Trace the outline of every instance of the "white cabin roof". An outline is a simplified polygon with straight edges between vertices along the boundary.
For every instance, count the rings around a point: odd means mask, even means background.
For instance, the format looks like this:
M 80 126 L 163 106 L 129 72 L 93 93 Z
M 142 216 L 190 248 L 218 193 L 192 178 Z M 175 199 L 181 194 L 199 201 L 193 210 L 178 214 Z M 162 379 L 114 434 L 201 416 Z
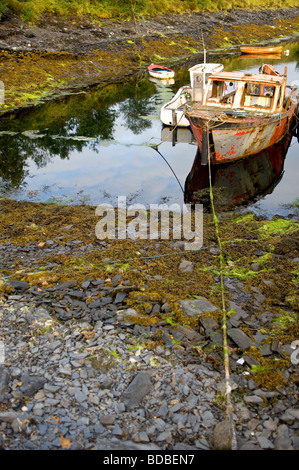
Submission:
M 266 74 L 258 74 L 238 72 L 222 72 L 218 73 L 211 74 L 209 78 L 213 80 L 236 81 L 251 82 L 263 84 L 267 84 L 280 85 L 286 80 L 285 76 L 277 76 Z

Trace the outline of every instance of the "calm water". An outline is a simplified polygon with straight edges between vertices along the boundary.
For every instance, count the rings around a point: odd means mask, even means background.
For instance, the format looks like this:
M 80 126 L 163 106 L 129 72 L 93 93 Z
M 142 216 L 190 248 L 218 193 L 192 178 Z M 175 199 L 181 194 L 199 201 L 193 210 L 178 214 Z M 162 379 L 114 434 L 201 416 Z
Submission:
M 178 129 L 178 133 L 170 135 L 170 128 L 163 128 L 160 118 L 160 107 L 171 98 L 180 86 L 189 83 L 189 74 L 187 68 L 177 68 L 175 83 L 165 84 L 151 80 L 147 75 L 136 77 L 123 84 L 110 85 L 103 89 L 70 97 L 59 103 L 49 103 L 24 114 L 21 118 L 0 122 L 0 194 L 9 198 L 43 202 L 59 202 L 67 204 L 85 203 L 95 205 L 105 202 L 117 205 L 117 196 L 127 196 L 127 203 L 141 203 L 147 205 L 154 203 L 183 203 L 186 198 L 182 190 L 195 160 L 197 147 L 189 129 Z M 262 172 L 269 172 L 264 163 L 267 156 L 259 157 L 256 164 L 244 165 L 224 169 L 234 179 L 233 194 L 226 176 L 224 194 L 230 208 L 245 202 L 254 211 L 268 215 L 278 214 L 287 215 L 295 210 L 290 206 L 298 197 L 299 146 L 297 139 L 293 137 L 278 175 L 256 182 Z M 267 59 L 266 63 L 271 63 L 281 72 L 288 66 L 288 84 L 299 79 L 299 44 L 284 44 L 284 49 L 290 49 L 290 55 L 277 59 Z M 238 58 L 224 59 L 218 55 L 217 61 L 223 63 L 226 70 L 258 71 L 263 59 Z M 255 174 L 251 183 L 255 189 L 246 200 L 236 196 L 236 192 L 244 193 L 244 188 L 252 178 L 248 171 Z M 214 185 L 222 185 L 218 169 Z M 158 152 L 150 146 L 162 142 Z M 238 183 L 244 185 L 238 189 Z M 205 187 L 204 181 L 200 189 Z

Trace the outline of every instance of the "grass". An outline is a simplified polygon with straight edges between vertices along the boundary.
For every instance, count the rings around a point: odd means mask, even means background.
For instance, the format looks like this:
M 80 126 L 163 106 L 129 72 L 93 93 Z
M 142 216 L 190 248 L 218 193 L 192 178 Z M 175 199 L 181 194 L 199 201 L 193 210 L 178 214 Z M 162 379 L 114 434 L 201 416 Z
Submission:
M 8 8 L 18 15 L 26 22 L 36 22 L 44 13 L 63 16 L 74 16 L 81 17 L 87 15 L 95 19 L 95 21 L 109 19 L 142 19 L 160 14 L 179 14 L 187 12 L 207 10 L 211 11 L 228 10 L 232 10 L 238 8 L 246 9 L 285 8 L 297 6 L 297 0 L 285 0 L 282 4 L 282 0 L 246 0 L 241 2 L 240 0 L 186 0 L 182 1 L 172 0 L 38 0 L 0 0 L 0 18 L 7 8 Z

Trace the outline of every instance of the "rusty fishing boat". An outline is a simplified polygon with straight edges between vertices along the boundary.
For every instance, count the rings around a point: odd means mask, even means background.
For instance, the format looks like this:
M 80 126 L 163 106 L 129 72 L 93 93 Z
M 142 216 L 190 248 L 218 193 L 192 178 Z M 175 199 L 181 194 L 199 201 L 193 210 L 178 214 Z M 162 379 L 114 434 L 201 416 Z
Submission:
M 260 69 L 260 73 L 222 72 L 210 75 L 206 91 L 202 103 L 193 101 L 185 106 L 185 115 L 189 121 L 200 151 L 202 164 L 206 164 L 209 160 L 214 164 L 230 162 L 258 153 L 280 141 L 289 130 L 298 106 L 298 87 L 287 87 L 287 68 L 282 75 L 274 69 L 272 65 L 264 64 Z

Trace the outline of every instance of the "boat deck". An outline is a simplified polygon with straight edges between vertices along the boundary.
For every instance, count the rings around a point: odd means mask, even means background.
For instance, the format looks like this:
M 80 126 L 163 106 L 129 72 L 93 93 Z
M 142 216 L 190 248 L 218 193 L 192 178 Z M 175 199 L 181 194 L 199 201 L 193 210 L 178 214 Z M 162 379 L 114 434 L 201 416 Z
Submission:
M 234 123 L 239 124 L 243 124 L 245 117 L 247 124 L 251 122 L 255 124 L 259 121 L 264 121 L 266 117 L 270 120 L 281 117 L 281 113 L 272 113 L 274 114 L 265 113 L 254 110 L 242 109 L 233 109 L 235 108 L 225 109 L 219 105 L 219 107 L 213 106 L 203 106 L 196 102 L 191 102 L 186 108 L 186 113 L 188 116 L 196 118 L 198 115 L 198 111 L 200 111 L 200 117 L 205 120 L 209 121 L 218 122 L 222 121 Z

